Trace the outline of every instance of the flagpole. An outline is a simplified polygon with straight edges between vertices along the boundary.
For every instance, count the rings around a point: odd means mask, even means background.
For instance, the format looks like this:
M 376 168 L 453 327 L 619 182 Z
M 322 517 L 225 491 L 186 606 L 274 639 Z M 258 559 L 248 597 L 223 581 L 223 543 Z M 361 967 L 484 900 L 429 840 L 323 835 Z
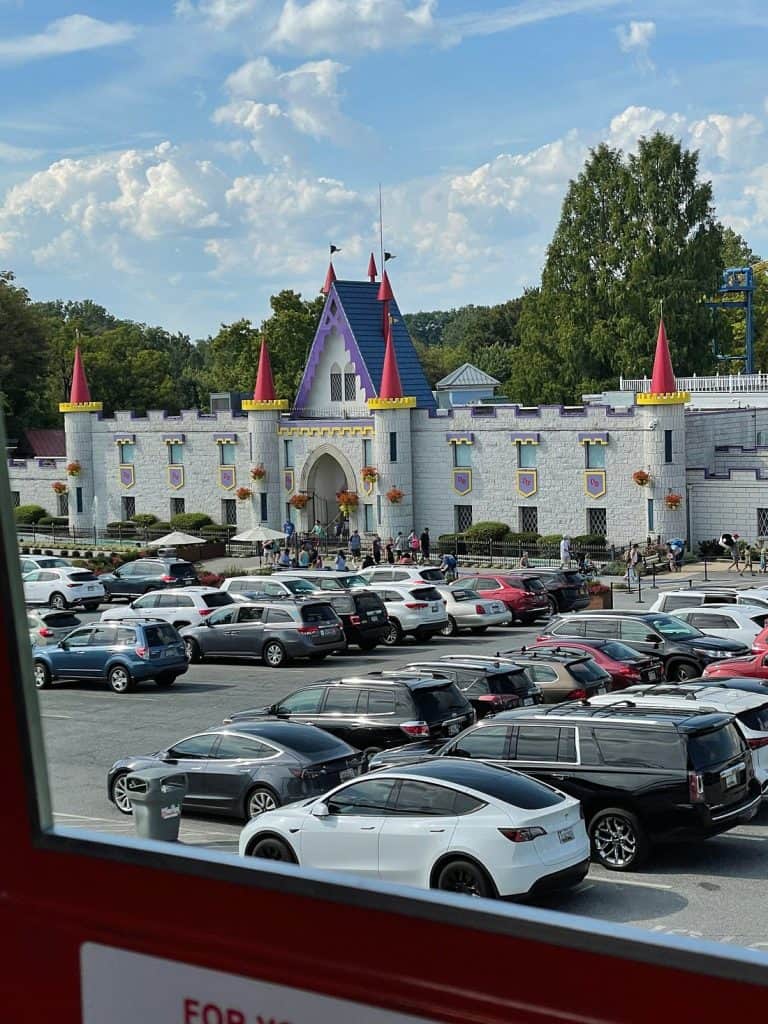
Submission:
M 382 190 L 381 183 L 379 183 L 379 216 L 380 238 L 380 262 L 382 277 L 384 272 L 384 259 L 383 236 L 383 223 L 382 200 Z

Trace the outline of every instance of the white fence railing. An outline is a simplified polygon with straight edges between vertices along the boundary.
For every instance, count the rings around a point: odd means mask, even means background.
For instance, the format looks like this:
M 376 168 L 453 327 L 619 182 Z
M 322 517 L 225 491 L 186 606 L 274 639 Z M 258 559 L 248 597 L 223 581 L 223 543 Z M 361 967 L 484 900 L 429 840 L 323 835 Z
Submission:
M 768 373 L 759 373 L 755 374 L 743 374 L 708 376 L 676 377 L 677 386 L 680 391 L 730 393 L 759 392 L 768 391 Z M 651 378 L 627 379 L 620 377 L 620 391 L 641 393 L 650 392 Z

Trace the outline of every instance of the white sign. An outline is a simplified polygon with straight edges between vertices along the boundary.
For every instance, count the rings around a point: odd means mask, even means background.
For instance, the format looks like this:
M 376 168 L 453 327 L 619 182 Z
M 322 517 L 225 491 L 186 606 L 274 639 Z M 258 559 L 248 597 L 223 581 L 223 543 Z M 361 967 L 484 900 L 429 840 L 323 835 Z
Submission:
M 294 988 L 87 942 L 81 948 L 82 1024 L 239 1024 L 435 1024 L 425 1019 Z

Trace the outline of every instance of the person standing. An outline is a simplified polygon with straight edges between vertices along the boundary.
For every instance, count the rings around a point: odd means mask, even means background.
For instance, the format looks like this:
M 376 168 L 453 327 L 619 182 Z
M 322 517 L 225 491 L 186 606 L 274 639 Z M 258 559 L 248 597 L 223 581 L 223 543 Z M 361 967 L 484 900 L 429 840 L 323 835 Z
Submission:
M 428 561 L 430 556 L 430 551 L 431 541 L 428 527 L 425 527 L 420 535 L 421 557 L 422 562 Z
M 397 560 L 401 557 L 405 548 L 405 540 L 402 531 L 398 531 L 397 535 L 394 542 L 394 553 Z
M 387 563 L 391 565 L 395 563 L 396 559 L 392 541 L 390 540 L 385 546 L 385 555 Z
M 529 555 L 527 551 L 523 551 L 520 558 L 518 562 L 518 568 L 528 568 L 530 564 L 529 559 Z
M 447 582 L 453 582 L 457 577 L 457 562 L 456 557 L 451 553 L 449 552 L 444 554 L 440 565 L 441 572 L 442 571 Z
M 628 584 L 630 588 L 638 581 L 637 568 L 640 561 L 640 554 L 638 545 L 632 542 L 626 556 L 627 571 L 626 576 Z
M 743 558 L 744 564 L 739 574 L 743 577 L 745 570 L 749 569 L 750 575 L 754 575 L 752 544 L 747 540 L 743 549 Z
M 768 561 L 766 549 L 766 542 L 765 538 L 761 538 L 759 553 L 759 570 L 761 574 L 765 573 L 768 567 Z
M 408 552 L 414 561 L 416 561 L 420 545 L 418 536 L 413 528 L 412 528 L 409 533 L 407 540 L 407 546 Z
M 324 539 L 326 535 L 326 532 L 323 527 L 319 520 L 316 519 L 311 531 L 314 537 L 317 538 L 318 542 Z
M 356 560 L 360 558 L 362 543 L 361 538 L 357 529 L 355 529 L 349 539 L 349 548 L 351 556 Z
M 283 525 L 283 530 L 285 537 L 286 546 L 290 547 L 291 539 L 295 530 L 295 527 L 293 523 L 290 519 L 286 519 Z
M 560 564 L 561 568 L 569 568 L 571 559 L 570 540 L 568 535 L 564 535 L 560 543 Z
M 334 567 L 336 571 L 347 571 L 347 565 L 345 555 L 343 550 L 339 550 L 337 555 L 335 561 Z
M 372 554 L 373 560 L 376 565 L 380 565 L 382 554 L 382 546 L 381 539 L 378 534 L 375 533 L 372 544 Z

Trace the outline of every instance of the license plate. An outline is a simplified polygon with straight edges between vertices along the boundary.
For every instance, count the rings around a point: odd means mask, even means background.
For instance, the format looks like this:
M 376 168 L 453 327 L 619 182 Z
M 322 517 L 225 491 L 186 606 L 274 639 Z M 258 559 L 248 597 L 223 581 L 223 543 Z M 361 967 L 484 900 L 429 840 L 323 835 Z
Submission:
M 535 703 L 534 698 L 528 697 L 530 698 L 524 698 L 522 702 L 523 706 L 533 706 Z
M 648 673 L 648 680 L 652 682 L 656 681 L 659 677 L 659 673 L 654 670 Z
M 356 774 L 354 769 L 345 769 L 340 772 L 340 781 L 346 781 L 354 778 Z
M 373 620 L 375 619 L 379 619 L 380 615 L 380 612 L 376 611 L 369 613 L 369 618 Z
M 738 781 L 740 766 L 736 766 L 722 773 L 720 778 L 724 781 L 726 789 L 734 788 L 738 783 Z
M 458 734 L 459 730 L 459 726 L 458 723 L 452 723 L 447 725 L 445 730 L 447 735 L 452 736 Z
M 605 694 L 606 690 L 605 686 L 599 686 L 597 689 L 597 693 L 600 694 Z
M 94 591 L 97 589 L 95 585 L 90 585 L 85 588 L 89 591 Z
M 431 606 L 431 610 L 436 613 L 439 609 L 438 603 L 434 603 Z
M 573 828 L 568 828 L 560 830 L 559 829 L 558 836 L 561 843 L 566 843 L 574 840 L 575 837 Z

